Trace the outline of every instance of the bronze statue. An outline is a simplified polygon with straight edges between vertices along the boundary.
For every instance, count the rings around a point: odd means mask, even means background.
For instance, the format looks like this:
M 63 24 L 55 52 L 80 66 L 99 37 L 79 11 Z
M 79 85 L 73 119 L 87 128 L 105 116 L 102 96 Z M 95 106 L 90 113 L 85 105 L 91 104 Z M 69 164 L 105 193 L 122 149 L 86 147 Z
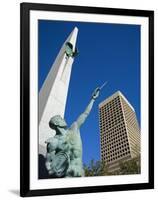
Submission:
M 68 128 L 66 123 L 64 119 L 59 115 L 53 116 L 50 120 L 49 124 L 50 128 L 51 128 L 56 131 L 56 135 L 55 136 L 50 138 L 46 141 L 47 145 L 46 163 L 46 167 L 50 176 L 53 177 L 79 177 L 84 176 L 84 173 L 82 163 L 82 142 L 80 134 L 80 128 L 83 123 L 84 123 L 90 112 L 96 99 L 99 95 L 100 91 L 105 85 L 104 83 L 102 86 L 95 89 L 93 93 L 90 101 L 84 112 L 80 115 L 76 121 L 72 123 L 72 125 Z

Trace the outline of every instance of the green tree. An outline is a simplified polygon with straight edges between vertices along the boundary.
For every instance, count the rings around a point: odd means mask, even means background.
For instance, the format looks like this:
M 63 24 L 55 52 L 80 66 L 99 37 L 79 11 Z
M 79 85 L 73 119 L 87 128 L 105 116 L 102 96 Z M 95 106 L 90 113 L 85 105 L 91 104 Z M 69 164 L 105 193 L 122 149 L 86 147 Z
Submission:
M 100 161 L 94 161 L 93 158 L 90 162 L 89 166 L 84 165 L 84 168 L 85 176 L 102 176 L 109 175 L 106 164 L 104 162 Z
M 141 171 L 140 159 L 140 155 L 128 161 L 122 162 L 119 163 L 120 171 L 119 169 L 119 174 L 124 174 L 122 175 L 129 174 L 139 174 Z
M 85 175 L 86 177 L 91 176 L 101 176 L 118 175 L 122 175 L 135 174 L 139 174 L 141 172 L 140 157 L 140 153 L 138 156 L 134 158 L 127 161 L 123 161 L 119 163 L 119 169 L 117 171 L 109 172 L 108 171 L 108 167 L 105 162 L 101 161 L 96 161 L 92 159 L 90 162 L 91 163 L 87 166 L 88 165 L 84 165 L 84 169 Z

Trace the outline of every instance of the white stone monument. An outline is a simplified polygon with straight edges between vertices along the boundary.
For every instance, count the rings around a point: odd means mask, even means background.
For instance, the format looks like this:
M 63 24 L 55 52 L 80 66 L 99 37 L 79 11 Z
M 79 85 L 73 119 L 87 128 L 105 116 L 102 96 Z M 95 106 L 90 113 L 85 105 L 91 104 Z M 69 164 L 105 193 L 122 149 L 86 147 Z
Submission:
M 66 103 L 69 84 L 72 67 L 75 55 L 77 54 L 76 43 L 78 31 L 79 30 L 75 27 L 74 29 L 65 42 L 62 47 L 60 51 L 45 80 L 39 93 L 39 126 L 39 154 L 41 154 L 45 156 L 46 152 L 46 146 L 45 141 L 54 134 L 52 129 L 50 129 L 49 124 L 50 118 L 55 115 L 61 115 L 64 119 L 64 115 Z

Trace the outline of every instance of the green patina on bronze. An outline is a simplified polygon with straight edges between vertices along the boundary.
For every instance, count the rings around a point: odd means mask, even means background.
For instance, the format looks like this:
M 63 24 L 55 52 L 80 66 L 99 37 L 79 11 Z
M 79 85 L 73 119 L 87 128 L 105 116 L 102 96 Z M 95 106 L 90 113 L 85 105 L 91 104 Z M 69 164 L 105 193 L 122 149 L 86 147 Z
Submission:
M 65 52 L 68 57 L 76 57 L 78 54 L 79 53 L 77 48 L 76 47 L 74 52 L 73 49 L 73 45 L 69 42 L 67 42 L 66 45 Z
M 80 128 L 83 123 L 84 123 L 90 112 L 96 99 L 99 95 L 100 91 L 100 87 L 96 88 L 92 95 L 91 99 L 88 105 L 85 110 L 72 125 L 68 128 L 66 123 L 64 119 L 59 115 L 53 116 L 50 120 L 49 124 L 50 128 L 51 128 L 56 131 L 56 135 L 53 137 L 48 138 L 46 142 L 47 146 L 46 163 L 45 164 L 49 174 L 52 177 L 79 177 L 84 176 L 84 172 L 82 162 L 82 142 L 80 134 Z

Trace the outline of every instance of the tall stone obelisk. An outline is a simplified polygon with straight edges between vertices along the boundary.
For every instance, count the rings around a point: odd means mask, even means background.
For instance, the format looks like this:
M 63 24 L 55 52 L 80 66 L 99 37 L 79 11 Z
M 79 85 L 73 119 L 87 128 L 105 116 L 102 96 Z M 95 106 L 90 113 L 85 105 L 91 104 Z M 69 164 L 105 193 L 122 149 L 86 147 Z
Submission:
M 48 138 L 53 136 L 55 133 L 51 128 L 50 130 L 49 124 L 50 118 L 55 115 L 60 115 L 64 117 L 65 108 L 66 104 L 68 90 L 71 72 L 72 66 L 74 59 L 74 58 L 77 54 L 76 43 L 78 31 L 79 30 L 75 27 L 74 29 L 65 42 L 62 47 L 44 82 L 42 87 L 39 93 L 39 154 L 41 154 L 45 156 L 46 152 L 46 146 L 45 142 Z

